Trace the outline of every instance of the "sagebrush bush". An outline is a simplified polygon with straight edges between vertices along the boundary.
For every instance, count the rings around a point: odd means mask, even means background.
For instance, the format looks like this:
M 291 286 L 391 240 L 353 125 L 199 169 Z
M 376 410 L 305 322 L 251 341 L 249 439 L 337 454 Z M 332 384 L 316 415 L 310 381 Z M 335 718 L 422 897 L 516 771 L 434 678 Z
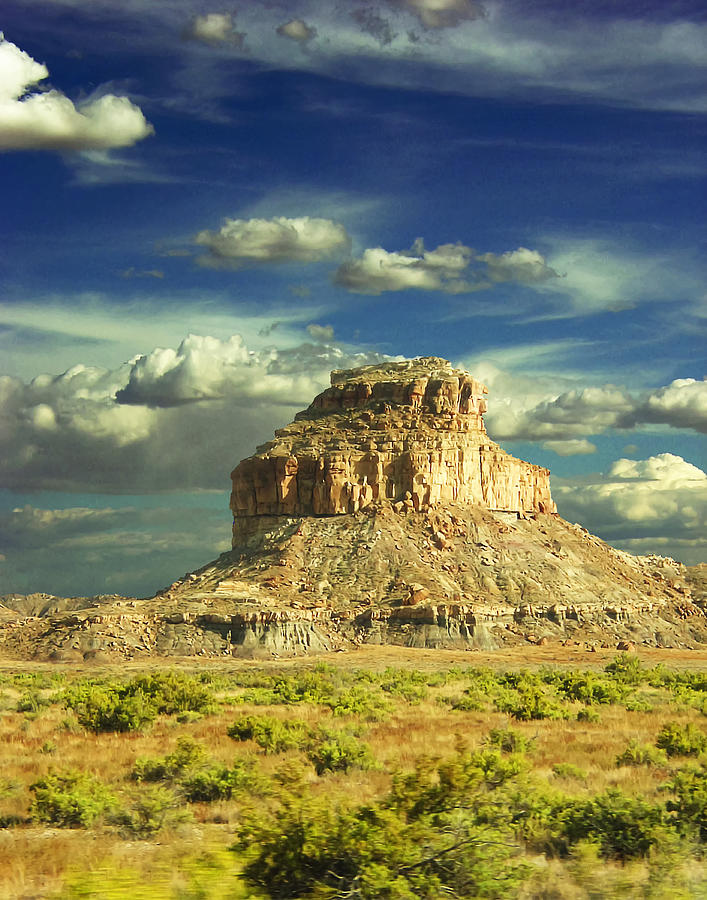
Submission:
M 520 850 L 509 825 L 489 821 L 494 805 L 481 802 L 489 790 L 483 773 L 468 754 L 459 752 L 454 759 L 438 766 L 425 761 L 413 773 L 397 778 L 389 795 L 380 801 L 360 806 L 334 805 L 323 800 L 288 798 L 272 815 L 246 817 L 239 828 L 236 850 L 246 857 L 245 874 L 252 883 L 265 889 L 271 898 L 316 897 L 356 897 L 362 900 L 408 900 L 454 896 L 462 899 L 512 897 L 528 869 L 513 860 Z
M 574 779 L 582 781 L 586 780 L 587 776 L 587 772 L 573 763 L 562 762 L 554 765 L 552 769 L 554 775 L 559 778 Z
M 639 744 L 636 740 L 631 740 L 623 752 L 617 755 L 616 760 L 616 766 L 663 766 L 667 764 L 667 756 L 666 751 L 647 744 Z
M 664 787 L 673 793 L 674 797 L 668 800 L 665 808 L 676 817 L 676 825 L 681 832 L 689 834 L 694 830 L 698 839 L 703 842 L 707 842 L 707 768 L 704 764 L 700 766 L 692 765 L 679 769 Z
M 355 685 L 349 689 L 341 692 L 327 702 L 327 704 L 335 716 L 358 716 L 367 721 L 382 721 L 390 715 L 391 705 L 390 701 L 382 696 L 380 692 Z
M 308 758 L 315 767 L 318 776 L 328 771 L 335 772 L 348 772 L 351 768 L 366 769 L 374 767 L 375 760 L 369 746 L 359 740 L 353 735 L 342 732 L 326 732 L 314 739 L 307 753 Z
M 151 785 L 134 792 L 128 803 L 115 810 L 110 817 L 111 823 L 116 826 L 125 837 L 143 839 L 150 839 L 162 831 L 174 828 L 191 820 L 191 813 L 183 808 L 180 800 L 173 790 L 157 785 Z
M 656 747 L 665 750 L 668 756 L 698 756 L 707 749 L 707 735 L 691 723 L 683 725 L 673 722 L 668 722 L 663 726 L 656 739 Z
M 495 728 L 490 731 L 484 739 L 484 743 L 497 747 L 503 752 L 508 753 L 522 753 L 529 749 L 533 742 L 532 739 L 528 739 L 518 732 L 511 729 L 503 728 Z
M 622 684 L 616 681 L 588 671 L 570 671 L 553 673 L 545 678 L 546 682 L 553 684 L 559 695 L 565 699 L 572 701 L 580 701 L 588 705 L 601 704 L 616 704 L 622 702 L 628 689 Z
M 33 795 L 28 815 L 35 821 L 59 827 L 74 828 L 90 826 L 116 805 L 116 798 L 102 782 L 87 773 L 75 771 L 61 773 L 51 772 L 31 785 L 30 790 Z
M 666 813 L 663 805 L 628 796 L 617 789 L 609 789 L 605 793 L 584 800 L 580 799 L 571 801 L 558 811 L 558 819 L 561 824 L 560 834 L 567 846 L 588 840 L 598 842 L 603 856 L 627 859 L 644 856 L 655 846 L 659 845 L 667 829 Z
M 127 693 L 119 686 L 109 686 L 88 685 L 74 689 L 67 695 L 66 705 L 73 710 L 80 725 L 93 732 L 121 732 L 138 731 L 154 721 L 157 715 L 157 709 L 151 698 L 141 692 Z
M 494 701 L 497 709 L 508 714 L 519 721 L 525 721 L 545 719 L 557 719 L 569 717 L 569 711 L 563 709 L 557 699 L 547 693 L 541 685 L 523 684 L 516 690 L 506 690 L 496 696 Z
M 126 682 L 105 682 L 98 684 L 90 681 L 77 683 L 65 692 L 64 702 L 67 707 L 73 710 L 82 726 L 94 732 L 119 732 L 138 731 L 154 721 L 159 714 L 169 715 L 191 711 L 200 713 L 207 710 L 212 702 L 210 691 L 196 678 L 172 670 L 165 672 L 138 676 Z
M 252 740 L 267 753 L 278 753 L 296 749 L 306 750 L 312 738 L 312 731 L 304 722 L 297 720 L 282 720 L 269 716 L 249 715 L 236 720 L 227 730 L 228 736 L 235 740 L 240 741 Z
M 172 753 L 160 758 L 138 758 L 132 770 L 132 779 L 139 781 L 149 781 L 153 782 L 177 778 L 187 770 L 194 768 L 204 763 L 207 757 L 206 749 L 191 737 L 185 736 L 178 739 L 176 747 Z

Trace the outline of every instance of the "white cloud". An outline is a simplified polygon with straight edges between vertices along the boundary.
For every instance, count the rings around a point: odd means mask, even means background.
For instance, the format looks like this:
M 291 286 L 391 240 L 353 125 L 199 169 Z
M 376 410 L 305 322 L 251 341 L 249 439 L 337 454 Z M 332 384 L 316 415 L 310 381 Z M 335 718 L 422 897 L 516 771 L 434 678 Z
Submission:
M 636 547 L 639 541 L 644 552 L 660 552 L 679 557 L 687 548 L 690 559 L 699 557 L 707 548 L 704 524 L 707 519 L 707 474 L 681 457 L 670 453 L 663 453 L 644 460 L 620 459 L 614 462 L 605 476 L 594 476 L 579 482 L 553 479 L 553 493 L 561 515 L 573 521 L 579 521 L 591 531 L 619 546 Z
M 454 27 L 466 21 L 471 21 L 486 16 L 485 8 L 474 0 L 389 0 L 395 5 L 413 13 L 426 29 L 440 29 Z
M 632 408 L 634 402 L 630 394 L 623 389 L 612 385 L 599 387 L 574 388 L 550 399 L 544 400 L 531 408 L 524 408 L 522 397 L 519 404 L 512 398 L 506 398 L 509 402 L 503 403 L 490 418 L 494 436 L 498 439 L 546 440 L 559 440 L 563 441 L 580 438 L 585 435 L 598 434 L 613 426 L 619 425 Z
M 207 248 L 208 254 L 197 259 L 203 266 L 235 268 L 249 264 L 296 261 L 306 263 L 326 259 L 348 249 L 350 245 L 350 239 L 344 226 L 329 219 L 317 218 L 307 216 L 291 218 L 277 216 L 271 219 L 254 218 L 250 219 L 226 219 L 218 231 L 203 230 L 193 238 L 197 245 Z
M 317 28 L 307 25 L 302 19 L 293 19 L 283 23 L 277 27 L 276 32 L 279 35 L 301 43 L 305 43 L 313 39 L 317 34 Z
M 313 323 L 308 325 L 306 330 L 313 339 L 317 341 L 331 341 L 334 337 L 334 328 L 330 325 L 323 326 Z
M 426 251 L 419 239 L 410 251 L 389 252 L 379 247 L 365 250 L 360 258 L 351 260 L 343 264 L 336 273 L 335 282 L 352 292 L 376 295 L 389 291 L 398 291 L 412 288 L 455 293 L 470 287 L 460 276 L 467 267 L 471 258 L 471 250 L 460 244 L 450 244 L 442 245 L 431 251 Z
M 498 255 L 491 253 L 480 254 L 477 259 L 487 264 L 487 277 L 494 282 L 506 282 L 511 281 L 527 284 L 537 284 L 547 282 L 550 278 L 555 278 L 559 275 L 553 268 L 549 266 L 544 258 L 538 251 L 522 247 L 515 250 Z
M 624 430 L 661 425 L 707 433 L 707 380 L 676 379 L 669 385 L 652 390 L 638 391 L 610 384 L 582 387 L 573 386 L 582 375 L 562 368 L 561 358 L 573 345 L 551 343 L 538 345 L 538 355 L 559 353 L 559 360 L 554 363 L 555 370 L 545 373 L 529 370 L 522 375 L 503 369 L 484 357 L 464 361 L 465 365 L 489 387 L 491 396 L 486 422 L 490 434 L 497 440 L 519 440 L 542 441 L 544 446 L 561 454 L 593 452 L 588 436 L 600 434 L 610 429 Z M 507 365 L 523 368 L 528 355 L 522 348 L 516 350 L 499 353 Z
M 275 32 L 285 15 L 296 15 L 286 2 L 239 4 L 238 23 L 252 38 L 252 58 L 269 66 L 296 66 L 363 82 L 464 93 L 478 97 L 516 97 L 560 103 L 578 100 L 641 108 L 679 110 L 692 113 L 707 110 L 703 63 L 707 26 L 679 4 L 664 4 L 661 16 L 650 19 L 636 5 L 583 3 L 569 5 L 561 17 L 546 3 L 489 2 L 484 6 L 472 0 L 390 0 L 386 6 L 369 1 L 358 5 L 377 10 L 389 10 L 399 33 L 388 45 L 367 34 L 350 17 L 351 4 L 311 2 L 297 5 L 297 15 L 315 23 L 319 34 L 315 52 L 293 56 L 291 45 Z M 175 15 L 189 21 L 198 10 L 193 0 L 163 4 L 124 0 L 119 11 L 132 23 L 142 23 L 132 31 L 144 52 L 161 50 L 164 36 L 173 26 Z M 86 0 L 25 0 L 25 6 L 40 15 L 47 4 L 86 8 Z M 90 0 L 91 13 L 114 22 L 117 14 L 115 0 Z M 223 89 L 223 71 L 211 71 L 208 97 Z M 193 112 L 214 114 L 213 105 L 195 104 L 187 86 L 185 97 Z M 190 81 L 204 76 L 188 59 Z M 217 44 L 224 50 L 240 48 L 217 38 L 222 31 L 216 27 Z M 421 35 L 408 26 L 419 21 L 423 27 Z
M 246 34 L 235 30 L 235 24 L 233 16 L 228 13 L 217 13 L 213 12 L 195 16 L 184 34 L 186 38 L 212 44 L 227 43 L 239 48 L 243 46 Z
M 0 150 L 38 149 L 55 150 L 100 150 L 130 146 L 153 133 L 153 128 L 146 120 L 141 110 L 127 98 L 107 93 L 76 105 L 58 90 L 38 91 L 38 85 L 49 76 L 47 68 L 34 60 L 26 53 L 0 35 Z
M 459 242 L 440 245 L 435 250 L 426 250 L 422 239 L 418 238 L 408 251 L 389 252 L 380 247 L 366 249 L 360 257 L 349 260 L 340 267 L 335 276 L 335 282 L 352 292 L 372 295 L 415 288 L 455 294 L 490 288 L 497 282 L 540 283 L 558 274 L 547 266 L 542 255 L 535 251 L 522 248 L 499 255 L 488 253 L 479 255 L 471 248 Z
M 689 378 L 675 380 L 670 384 L 650 393 L 644 397 L 634 414 L 633 422 L 665 424 L 678 428 L 690 428 L 703 433 L 707 433 L 707 377 L 701 381 Z
M 83 491 L 122 493 L 225 488 L 230 468 L 289 420 L 329 383 L 330 370 L 381 361 L 380 354 L 351 352 L 325 344 L 305 344 L 283 349 L 249 350 L 239 335 L 226 340 L 190 335 L 175 349 L 155 349 L 112 371 L 78 365 L 59 376 L 40 375 L 28 383 L 7 376 L 0 378 L 0 486 L 11 489 Z
M 667 304 L 679 300 L 694 300 L 702 288 L 701 279 L 694 262 L 687 253 L 678 253 L 660 249 L 649 253 L 618 246 L 615 241 L 593 238 L 559 238 L 550 236 L 544 238 L 543 243 L 548 246 L 547 263 L 560 277 L 540 283 L 535 288 L 553 299 L 554 309 L 547 317 L 578 316 L 625 309 L 651 303 Z
M 597 449 L 595 445 L 586 439 L 568 439 L 566 440 L 550 440 L 544 441 L 542 445 L 544 449 L 548 449 L 563 457 L 579 455 L 585 455 L 595 453 Z

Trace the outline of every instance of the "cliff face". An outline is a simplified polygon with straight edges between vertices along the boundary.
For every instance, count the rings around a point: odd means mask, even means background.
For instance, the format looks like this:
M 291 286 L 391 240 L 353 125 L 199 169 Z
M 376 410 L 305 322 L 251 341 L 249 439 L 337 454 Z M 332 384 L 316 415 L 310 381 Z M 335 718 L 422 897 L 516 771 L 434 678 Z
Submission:
M 465 372 L 434 356 L 407 361 L 331 373 L 332 386 L 316 397 L 308 409 L 298 415 L 294 423 L 277 431 L 275 440 L 259 448 L 257 454 L 241 462 L 232 473 L 231 509 L 234 515 L 236 540 L 244 517 L 269 515 L 282 516 L 332 515 L 354 513 L 376 501 L 387 500 L 419 511 L 447 502 L 479 504 L 495 511 L 545 513 L 557 511 L 550 494 L 548 470 L 512 457 L 488 438 L 483 421 L 486 387 Z

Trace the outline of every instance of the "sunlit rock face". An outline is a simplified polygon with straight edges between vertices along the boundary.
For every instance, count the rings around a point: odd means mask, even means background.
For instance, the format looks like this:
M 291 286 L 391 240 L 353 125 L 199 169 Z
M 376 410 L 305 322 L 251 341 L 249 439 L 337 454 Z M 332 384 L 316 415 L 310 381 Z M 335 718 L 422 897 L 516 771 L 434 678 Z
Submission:
M 276 439 L 259 448 L 257 454 L 242 461 L 232 473 L 231 507 L 236 523 L 249 516 L 321 516 L 353 513 L 373 503 L 386 501 L 420 511 L 448 502 L 477 504 L 492 510 L 522 513 L 554 513 L 556 509 L 551 497 L 548 470 L 513 457 L 488 438 L 484 425 L 487 388 L 466 372 L 437 357 L 426 357 L 407 361 L 332 372 L 330 387 L 316 397 L 308 409 L 296 415 L 295 422 L 276 432 Z

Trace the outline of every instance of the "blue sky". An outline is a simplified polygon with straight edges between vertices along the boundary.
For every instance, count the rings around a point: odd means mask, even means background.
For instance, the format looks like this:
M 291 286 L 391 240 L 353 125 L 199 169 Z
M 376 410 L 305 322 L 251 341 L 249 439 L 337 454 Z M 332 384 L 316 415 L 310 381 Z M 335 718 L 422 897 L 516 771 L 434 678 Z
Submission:
M 150 593 L 229 546 L 228 471 L 327 384 L 329 369 L 398 356 L 439 355 L 466 366 L 490 386 L 489 433 L 510 452 L 550 467 L 560 512 L 630 552 L 669 554 L 688 563 L 707 561 L 707 409 L 704 254 L 707 14 L 698 2 L 475 2 L 471 0 L 286 0 L 219 6 L 204 0 L 5 0 L 0 27 L 0 185 L 2 196 L 0 275 L 0 592 Z

